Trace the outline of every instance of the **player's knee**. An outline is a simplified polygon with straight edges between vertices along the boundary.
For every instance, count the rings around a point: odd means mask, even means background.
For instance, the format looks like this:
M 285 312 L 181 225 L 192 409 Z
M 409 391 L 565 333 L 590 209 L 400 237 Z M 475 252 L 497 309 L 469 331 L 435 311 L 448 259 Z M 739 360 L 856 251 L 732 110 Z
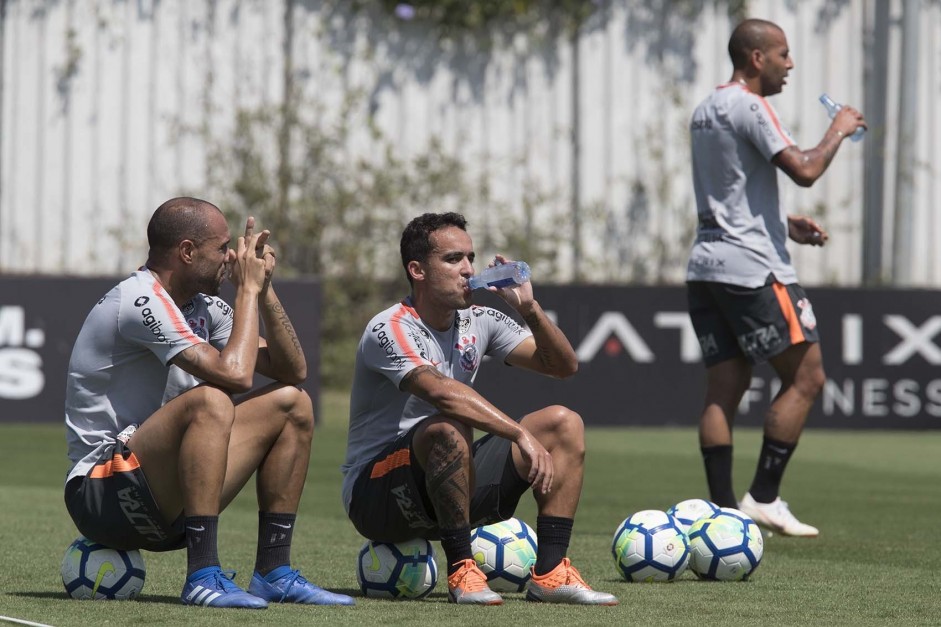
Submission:
M 565 437 L 570 443 L 570 448 L 579 458 L 583 459 L 585 455 L 584 423 L 580 414 L 567 408 L 561 408 L 564 410 L 561 415 L 562 427 L 564 431 Z
M 823 365 L 821 360 L 811 360 L 801 364 L 794 373 L 793 380 L 791 384 L 797 392 L 811 401 L 819 396 L 825 386 L 826 380 L 826 376 Z
M 284 386 L 273 392 L 277 406 L 286 416 L 294 427 L 303 431 L 312 432 L 314 425 L 313 403 L 307 392 L 297 387 L 291 386 Z
M 804 374 L 795 382 L 804 395 L 814 399 L 818 397 L 824 388 L 826 381 L 826 374 L 822 366 L 813 368 Z
M 584 431 L 584 424 L 580 414 L 564 406 L 556 405 L 546 409 L 548 416 L 550 428 L 554 431 L 569 436 L 575 435 L 581 437 Z
M 235 406 L 229 394 L 219 388 L 208 385 L 201 385 L 186 392 L 187 414 L 191 420 L 209 421 L 217 424 L 220 429 L 230 430 L 235 418 Z
M 463 458 L 469 458 L 471 453 L 470 436 L 462 423 L 445 419 L 429 423 L 416 438 L 416 444 L 430 451 L 435 448 L 444 448 Z
M 555 449 L 559 445 L 577 456 L 583 457 L 585 453 L 584 434 L 584 424 L 581 415 L 565 406 L 556 405 L 545 408 L 541 413 L 541 434 L 535 434 L 549 448 Z

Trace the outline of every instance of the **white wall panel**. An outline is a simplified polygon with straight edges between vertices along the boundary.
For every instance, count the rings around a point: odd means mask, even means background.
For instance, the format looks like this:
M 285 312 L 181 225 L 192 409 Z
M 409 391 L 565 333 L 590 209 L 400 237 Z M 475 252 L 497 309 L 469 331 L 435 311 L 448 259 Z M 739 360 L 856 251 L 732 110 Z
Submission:
M 561 279 L 572 278 L 573 71 L 578 75 L 580 239 L 583 275 L 594 281 L 680 282 L 694 218 L 686 123 L 693 107 L 732 72 L 725 48 L 731 27 L 721 3 L 663 3 L 646 0 L 613 0 L 582 29 L 576 69 L 570 40 L 559 38 L 539 44 L 521 37 L 494 52 L 473 51 L 440 41 L 417 21 L 390 28 L 373 14 L 348 15 L 336 2 L 306 0 L 292 3 L 294 75 L 306 118 L 327 125 L 339 122 L 344 103 L 353 92 L 365 95 L 345 119 L 351 130 L 343 158 L 368 157 L 390 140 L 403 159 L 422 153 L 434 140 L 463 162 L 470 181 L 486 180 L 492 202 L 476 197 L 465 207 L 414 207 L 414 211 L 458 208 L 480 229 L 498 228 L 501 211 L 523 215 L 530 205 L 535 226 L 559 231 L 556 261 Z M 0 271 L 95 274 L 124 272 L 142 261 L 144 224 L 161 200 L 180 193 L 219 196 L 211 151 L 231 147 L 236 111 L 278 106 L 284 95 L 285 0 L 8 0 L 3 30 L 4 61 L 0 137 Z M 816 97 L 825 90 L 840 101 L 864 106 L 864 34 L 878 0 L 808 1 L 751 0 L 751 14 L 778 22 L 786 31 L 796 65 L 783 93 L 770 100 L 802 148 L 818 143 L 829 121 Z M 791 248 L 804 284 L 860 282 L 865 143 L 844 144 L 827 174 L 812 189 L 801 189 L 781 176 L 782 197 L 789 210 L 821 217 L 833 237 L 825 249 Z M 917 138 L 900 149 L 916 152 L 913 283 L 928 286 L 941 285 L 941 221 L 935 209 L 941 141 L 936 102 L 941 88 L 941 2 L 921 1 Z M 899 43 L 902 0 L 891 0 L 888 119 L 885 132 L 885 259 L 891 260 L 897 129 Z M 373 124 L 386 140 L 370 134 Z

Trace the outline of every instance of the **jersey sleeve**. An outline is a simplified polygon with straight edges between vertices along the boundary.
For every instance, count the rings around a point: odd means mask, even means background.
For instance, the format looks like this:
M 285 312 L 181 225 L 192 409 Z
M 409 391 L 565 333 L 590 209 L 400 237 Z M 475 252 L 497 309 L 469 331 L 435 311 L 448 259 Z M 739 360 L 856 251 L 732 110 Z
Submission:
M 154 283 L 152 290 L 143 284 L 139 289 L 129 285 L 122 287 L 118 331 L 127 342 L 147 348 L 165 365 L 175 356 L 187 348 L 203 342 L 189 327 L 180 310 L 161 287 Z
M 220 298 L 216 296 L 205 296 L 205 300 L 209 316 L 209 341 L 216 349 L 220 351 L 224 348 L 228 341 L 232 331 L 234 319 L 234 312 L 230 305 Z
M 368 369 L 386 376 L 398 387 L 405 376 L 418 366 L 425 365 L 433 366 L 427 358 L 427 351 L 421 340 L 421 333 L 417 325 L 411 321 L 407 312 L 404 308 L 388 317 L 381 316 L 370 321 L 361 341 L 359 349 L 364 364 Z
M 764 98 L 754 94 L 748 94 L 741 102 L 740 106 L 736 108 L 735 120 L 738 131 L 769 161 L 777 154 L 786 148 L 795 144 L 789 133 L 782 125 L 775 110 Z
M 484 321 L 487 326 L 488 341 L 485 354 L 502 361 L 524 340 L 532 336 L 531 332 L 520 325 L 510 316 L 496 309 L 485 307 L 473 306 L 472 315 Z

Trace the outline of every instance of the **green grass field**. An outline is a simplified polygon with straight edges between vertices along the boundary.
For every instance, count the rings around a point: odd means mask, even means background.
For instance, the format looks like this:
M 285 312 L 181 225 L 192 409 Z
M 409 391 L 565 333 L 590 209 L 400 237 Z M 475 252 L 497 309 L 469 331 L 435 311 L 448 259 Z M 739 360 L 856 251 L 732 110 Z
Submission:
M 707 495 L 694 429 L 589 429 L 585 487 L 569 555 L 592 586 L 618 595 L 621 605 L 611 608 L 560 607 L 527 603 L 521 595 L 510 594 L 502 607 L 460 608 L 448 604 L 443 580 L 429 598 L 412 603 L 358 599 L 355 608 L 275 606 L 260 612 L 183 607 L 179 601 L 185 567 L 184 553 L 146 554 L 147 578 L 142 598 L 129 602 L 83 602 L 67 599 L 60 582 L 59 565 L 65 548 L 77 534 L 62 503 L 62 484 L 67 467 L 63 426 L 1 425 L 0 430 L 0 527 L 5 555 L 0 573 L 0 615 L 51 625 L 206 625 L 409 624 L 491 620 L 498 624 L 705 625 L 734 621 L 746 624 L 802 625 L 837 624 L 941 624 L 941 546 L 937 541 L 941 507 L 941 432 L 807 432 L 790 466 L 783 495 L 798 515 L 822 529 L 819 539 L 767 538 L 762 565 L 746 583 L 700 582 L 689 572 L 672 584 L 628 584 L 617 576 L 609 550 L 613 532 L 623 518 L 640 509 L 665 509 L 681 499 Z M 311 579 L 328 588 L 358 595 L 354 566 L 361 540 L 347 520 L 339 500 L 341 462 L 345 443 L 346 397 L 330 394 L 325 399 L 293 550 L 294 564 Z M 251 487 L 222 516 L 220 551 L 224 567 L 238 570 L 237 582 L 246 587 L 253 563 L 257 516 Z M 739 493 L 747 489 L 756 459 L 760 434 L 752 429 L 737 432 L 736 486 Z M 534 526 L 536 515 L 530 498 L 517 513 Z

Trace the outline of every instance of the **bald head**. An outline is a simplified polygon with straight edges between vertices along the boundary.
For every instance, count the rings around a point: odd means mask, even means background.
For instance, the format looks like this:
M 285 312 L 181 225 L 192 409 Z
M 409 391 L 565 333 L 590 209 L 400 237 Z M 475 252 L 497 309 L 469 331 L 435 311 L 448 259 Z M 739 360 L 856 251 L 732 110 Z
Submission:
M 214 205 L 206 201 L 189 197 L 179 197 L 167 201 L 160 205 L 154 213 L 148 225 L 147 231 L 148 243 L 150 248 L 149 257 L 151 261 L 162 260 L 184 240 L 192 240 L 197 246 L 211 235 L 211 222 L 221 216 L 221 211 Z
M 739 70 L 748 66 L 753 50 L 759 50 L 765 53 L 772 42 L 772 34 L 783 34 L 782 29 L 772 22 L 759 19 L 749 19 L 742 22 L 734 29 L 728 44 L 728 50 L 734 69 Z

